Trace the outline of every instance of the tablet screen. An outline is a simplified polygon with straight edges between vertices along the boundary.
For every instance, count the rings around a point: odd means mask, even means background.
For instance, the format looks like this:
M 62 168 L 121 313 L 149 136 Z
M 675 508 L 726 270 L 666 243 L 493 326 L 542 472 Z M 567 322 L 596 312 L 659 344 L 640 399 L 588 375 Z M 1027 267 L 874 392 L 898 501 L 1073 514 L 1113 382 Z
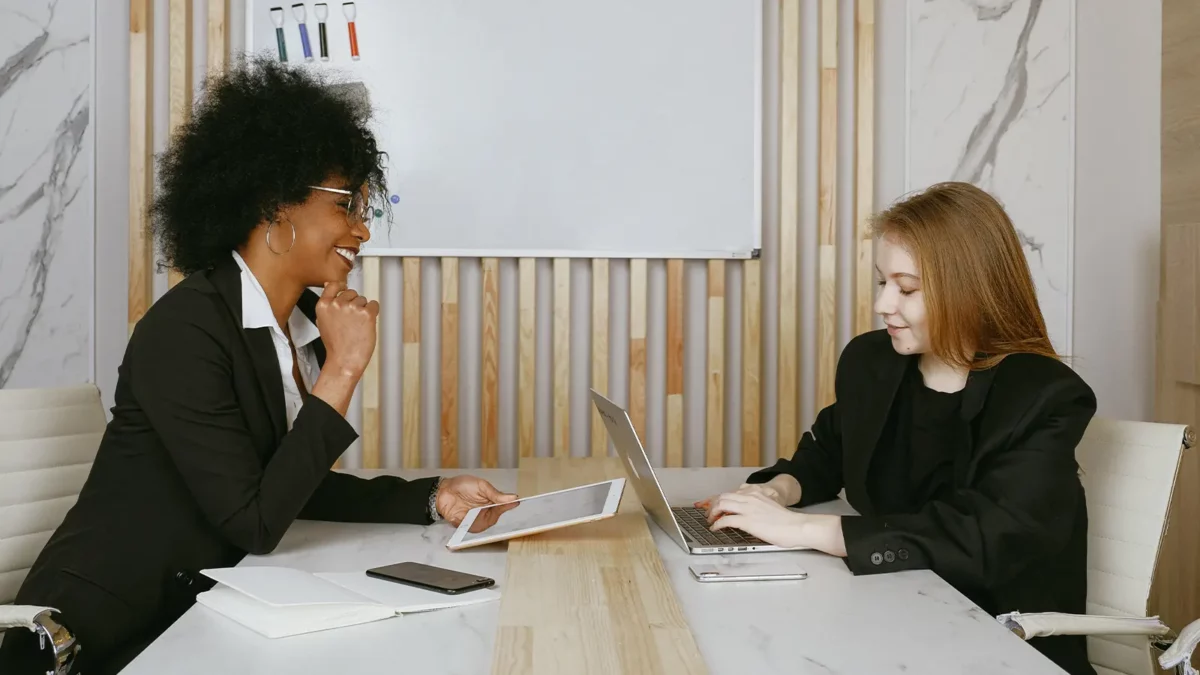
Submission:
M 512 534 L 568 521 L 602 514 L 611 488 L 610 481 L 564 491 L 530 497 L 506 504 L 500 504 L 481 508 L 469 530 L 463 534 L 462 543 L 467 544 L 479 539 Z

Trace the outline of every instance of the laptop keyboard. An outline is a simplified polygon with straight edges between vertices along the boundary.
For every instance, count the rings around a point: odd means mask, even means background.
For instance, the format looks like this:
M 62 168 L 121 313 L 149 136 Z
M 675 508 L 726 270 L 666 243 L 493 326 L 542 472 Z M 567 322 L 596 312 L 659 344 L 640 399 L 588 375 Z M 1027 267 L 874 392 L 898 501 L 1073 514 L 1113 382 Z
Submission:
M 700 545 L 707 546 L 727 546 L 742 547 L 752 545 L 765 545 L 765 542 L 740 530 L 728 528 L 715 532 L 709 529 L 706 513 L 703 509 L 695 507 L 673 507 L 672 511 L 678 523 L 685 533 Z

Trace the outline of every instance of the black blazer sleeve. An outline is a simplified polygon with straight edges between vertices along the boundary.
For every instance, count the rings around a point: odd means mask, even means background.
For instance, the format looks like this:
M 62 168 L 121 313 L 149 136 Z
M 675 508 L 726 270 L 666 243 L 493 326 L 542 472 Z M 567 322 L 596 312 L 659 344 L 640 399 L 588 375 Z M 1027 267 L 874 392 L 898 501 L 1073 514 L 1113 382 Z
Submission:
M 299 515 L 301 519 L 347 522 L 399 523 L 428 524 L 432 522 L 429 512 L 429 500 L 437 477 L 408 481 L 394 476 L 383 476 L 367 479 L 334 471 L 329 471 Z
M 801 500 L 795 506 L 803 507 L 836 499 L 844 486 L 844 457 L 841 433 L 842 420 L 836 400 L 819 412 L 811 429 L 803 434 L 791 459 L 780 458 L 774 465 L 751 474 L 747 479 L 747 483 L 763 483 L 782 473 L 791 474 L 801 486 Z M 842 399 L 853 374 L 849 371 L 860 359 L 860 342 L 852 341 L 846 348 L 839 360 L 835 380 L 836 399 Z
M 1075 450 L 1097 408 L 1093 391 L 1079 378 L 1062 378 L 1048 384 L 1021 424 L 1016 425 L 1011 445 L 998 450 L 981 464 L 970 488 L 957 490 L 947 499 L 930 502 L 915 514 L 868 517 L 844 517 L 842 523 L 850 570 L 859 574 L 930 568 L 955 587 L 989 588 L 1011 579 L 1033 560 L 1056 554 L 1070 537 L 1083 495 L 1078 480 Z M 885 555 L 890 551 L 891 564 L 881 566 L 872 561 L 873 554 Z
M 843 486 L 843 468 L 842 447 L 839 428 L 837 402 L 820 411 L 810 431 L 804 433 L 791 459 L 780 458 L 773 466 L 756 471 L 747 478 L 748 483 L 764 483 L 778 475 L 786 473 L 796 478 L 801 487 L 801 500 L 795 506 L 801 507 L 836 499 Z
M 270 553 L 305 506 L 320 491 L 316 510 L 320 512 L 324 503 L 341 498 L 356 501 L 343 486 L 350 484 L 336 478 L 324 489 L 332 464 L 358 436 L 351 425 L 334 409 L 316 397 L 309 397 L 269 461 L 263 463 L 251 439 L 233 384 L 233 362 L 219 335 L 226 325 L 215 304 L 202 294 L 177 289 L 183 296 L 161 306 L 140 321 L 129 343 L 128 375 L 132 392 L 206 519 L 232 544 L 249 553 Z M 346 512 L 358 505 L 324 508 L 325 512 Z M 382 502 L 376 489 L 365 500 L 368 504 Z

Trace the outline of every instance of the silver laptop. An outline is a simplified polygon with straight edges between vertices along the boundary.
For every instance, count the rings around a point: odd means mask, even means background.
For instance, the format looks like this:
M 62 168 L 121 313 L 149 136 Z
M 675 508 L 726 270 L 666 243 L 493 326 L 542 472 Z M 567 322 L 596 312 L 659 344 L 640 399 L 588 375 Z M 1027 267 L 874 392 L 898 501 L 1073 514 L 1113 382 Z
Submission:
M 685 550 L 692 554 L 719 554 L 791 550 L 764 542 L 742 531 L 734 529 L 710 530 L 704 510 L 693 506 L 671 508 L 664 494 L 637 434 L 626 411 L 594 390 L 591 390 L 592 397 L 640 501 L 655 523 Z

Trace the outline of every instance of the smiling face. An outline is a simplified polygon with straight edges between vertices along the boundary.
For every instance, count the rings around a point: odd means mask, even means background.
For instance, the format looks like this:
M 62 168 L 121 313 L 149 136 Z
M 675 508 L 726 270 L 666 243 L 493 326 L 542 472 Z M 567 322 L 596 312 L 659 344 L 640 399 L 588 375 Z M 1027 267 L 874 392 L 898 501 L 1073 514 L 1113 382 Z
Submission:
M 363 243 L 369 240 L 370 233 L 363 219 L 364 190 L 360 188 L 352 194 L 313 189 L 307 201 L 285 210 L 272 238 L 272 248 L 276 251 L 285 251 L 290 273 L 305 286 L 318 287 L 330 281 L 345 282 Z M 323 187 L 346 191 L 346 186 L 335 178 L 319 184 Z M 294 244 L 288 250 L 289 220 L 296 233 Z
M 878 288 L 874 311 L 882 317 L 892 341 L 893 348 L 900 354 L 922 354 L 930 351 L 930 344 L 926 307 L 920 271 L 914 259 L 905 247 L 892 236 L 883 236 L 876 240 L 876 280 Z

